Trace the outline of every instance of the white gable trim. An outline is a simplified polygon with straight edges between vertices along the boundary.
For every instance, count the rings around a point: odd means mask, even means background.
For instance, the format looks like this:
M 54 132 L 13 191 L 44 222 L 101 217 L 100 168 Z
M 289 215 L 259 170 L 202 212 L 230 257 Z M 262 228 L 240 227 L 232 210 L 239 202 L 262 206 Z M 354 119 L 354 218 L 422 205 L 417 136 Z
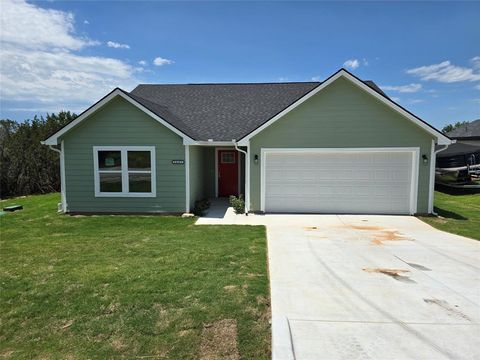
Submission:
M 325 88 L 338 79 L 342 77 L 347 79 L 379 100 L 399 113 L 436 138 L 438 144 L 442 145 L 451 144 L 452 140 L 423 122 L 395 103 L 391 100 L 383 96 L 358 79 L 347 71 L 342 69 L 336 73 L 297 101 L 286 108 L 261 126 L 238 141 L 239 146 L 246 146 L 246 145 L 250 139 L 281 118 L 295 108 Z
M 126 94 L 120 89 L 117 88 L 98 102 L 84 112 L 72 122 L 42 142 L 45 145 L 58 145 L 58 138 L 62 136 L 109 102 L 116 97 L 119 96 L 126 100 L 166 127 L 173 132 L 181 137 L 185 143 L 193 142 L 194 140 L 151 111 L 141 104 Z

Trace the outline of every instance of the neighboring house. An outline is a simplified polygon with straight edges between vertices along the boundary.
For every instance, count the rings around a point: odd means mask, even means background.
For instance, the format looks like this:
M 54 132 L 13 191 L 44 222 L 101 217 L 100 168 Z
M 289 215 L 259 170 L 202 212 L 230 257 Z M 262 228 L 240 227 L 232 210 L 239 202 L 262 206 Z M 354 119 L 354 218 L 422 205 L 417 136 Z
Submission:
M 247 211 L 260 212 L 410 214 L 433 212 L 434 160 L 435 144 L 446 145 L 452 143 L 449 138 L 388 98 L 372 82 L 362 81 L 342 68 L 323 82 L 283 83 L 152 85 L 140 85 L 129 93 L 117 88 L 84 112 L 72 122 L 44 141 L 46 145 L 61 145 L 62 210 L 66 212 L 110 213 L 135 212 L 167 213 L 191 212 L 197 199 L 245 194 Z
M 466 123 L 455 129 L 447 133 L 449 138 L 457 140 L 458 143 L 464 143 L 464 144 L 480 146 L 480 119 L 478 119 L 473 121 Z

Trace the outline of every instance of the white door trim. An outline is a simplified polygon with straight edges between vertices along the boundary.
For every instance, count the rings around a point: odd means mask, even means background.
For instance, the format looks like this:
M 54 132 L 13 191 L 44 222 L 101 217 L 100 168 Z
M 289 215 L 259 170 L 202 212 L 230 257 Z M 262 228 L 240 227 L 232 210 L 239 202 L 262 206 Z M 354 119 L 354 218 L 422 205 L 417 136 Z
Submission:
M 338 153 L 373 152 L 408 152 L 412 154 L 412 173 L 410 199 L 410 215 L 417 213 L 418 187 L 419 165 L 420 147 L 385 147 L 383 148 L 261 148 L 261 177 L 260 181 L 261 185 L 260 194 L 261 200 L 260 209 L 263 213 L 265 210 L 265 171 L 266 155 L 269 153 Z
M 237 154 L 238 174 L 237 184 L 238 194 L 242 193 L 241 192 L 240 176 L 241 166 L 240 155 L 238 151 L 233 147 L 215 147 L 215 197 L 218 198 L 218 151 L 221 150 L 233 151 Z

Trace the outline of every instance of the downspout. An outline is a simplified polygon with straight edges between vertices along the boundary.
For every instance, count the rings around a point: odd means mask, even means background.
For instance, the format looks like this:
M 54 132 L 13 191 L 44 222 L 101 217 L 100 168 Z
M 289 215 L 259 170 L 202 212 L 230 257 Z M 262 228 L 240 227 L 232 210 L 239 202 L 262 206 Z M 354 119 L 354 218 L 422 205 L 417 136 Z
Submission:
M 232 139 L 232 143 L 234 144 L 235 149 L 239 152 L 244 154 L 245 156 L 245 208 L 245 212 L 247 217 L 248 215 L 249 210 L 250 190 L 248 185 L 248 179 L 250 175 L 249 163 L 248 159 L 249 160 L 247 151 L 245 151 L 239 148 L 238 145 L 237 141 L 234 139 Z
M 61 156 L 61 150 L 58 149 L 53 147 L 53 145 L 49 145 L 49 148 L 54 151 L 60 154 Z
M 456 143 L 456 140 L 452 140 L 452 142 L 451 144 L 447 144 L 443 147 L 439 149 L 434 151 L 435 163 L 437 154 L 445 150 L 449 147 L 449 145 Z M 432 214 L 436 216 L 438 216 L 438 213 L 434 212 L 432 208 Z M 434 175 L 435 177 L 435 173 L 434 171 Z M 435 181 L 435 179 L 432 180 Z M 435 164 L 436 167 L 436 162 Z M 432 162 L 432 159 L 431 160 Z

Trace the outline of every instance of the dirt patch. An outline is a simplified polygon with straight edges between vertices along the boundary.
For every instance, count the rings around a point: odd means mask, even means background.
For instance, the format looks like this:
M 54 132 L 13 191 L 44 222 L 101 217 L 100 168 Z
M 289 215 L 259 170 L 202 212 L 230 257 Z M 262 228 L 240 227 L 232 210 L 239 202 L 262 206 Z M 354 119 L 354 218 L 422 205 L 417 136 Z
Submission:
M 0 358 L 9 358 L 16 352 L 13 350 L 5 350 L 4 352 L 0 353 Z
M 458 305 L 452 306 L 447 302 L 448 301 L 437 299 L 425 299 L 426 298 L 423 299 L 425 303 L 430 304 L 436 305 L 447 311 L 448 315 L 453 316 L 470 321 L 472 320 L 467 316 L 457 309 Z
M 66 329 L 73 325 L 74 321 L 75 320 L 69 320 L 67 321 L 60 326 L 60 328 L 61 330 Z
M 240 358 L 237 345 L 237 322 L 233 319 L 223 319 L 211 324 L 205 324 L 202 333 L 202 340 L 200 348 L 200 360 L 237 360 Z
M 115 338 L 111 341 L 111 345 L 114 349 L 119 350 L 126 348 L 126 344 L 124 343 L 123 339 L 119 338 Z
M 364 268 L 363 271 L 371 273 L 380 273 L 388 276 L 398 281 L 409 283 L 415 283 L 415 281 L 406 276 L 400 274 L 405 274 L 410 272 L 409 270 L 403 269 L 397 269 L 377 268 Z
M 233 291 L 237 289 L 237 286 L 235 285 L 226 285 L 228 286 L 224 286 L 223 289 L 227 291 Z

